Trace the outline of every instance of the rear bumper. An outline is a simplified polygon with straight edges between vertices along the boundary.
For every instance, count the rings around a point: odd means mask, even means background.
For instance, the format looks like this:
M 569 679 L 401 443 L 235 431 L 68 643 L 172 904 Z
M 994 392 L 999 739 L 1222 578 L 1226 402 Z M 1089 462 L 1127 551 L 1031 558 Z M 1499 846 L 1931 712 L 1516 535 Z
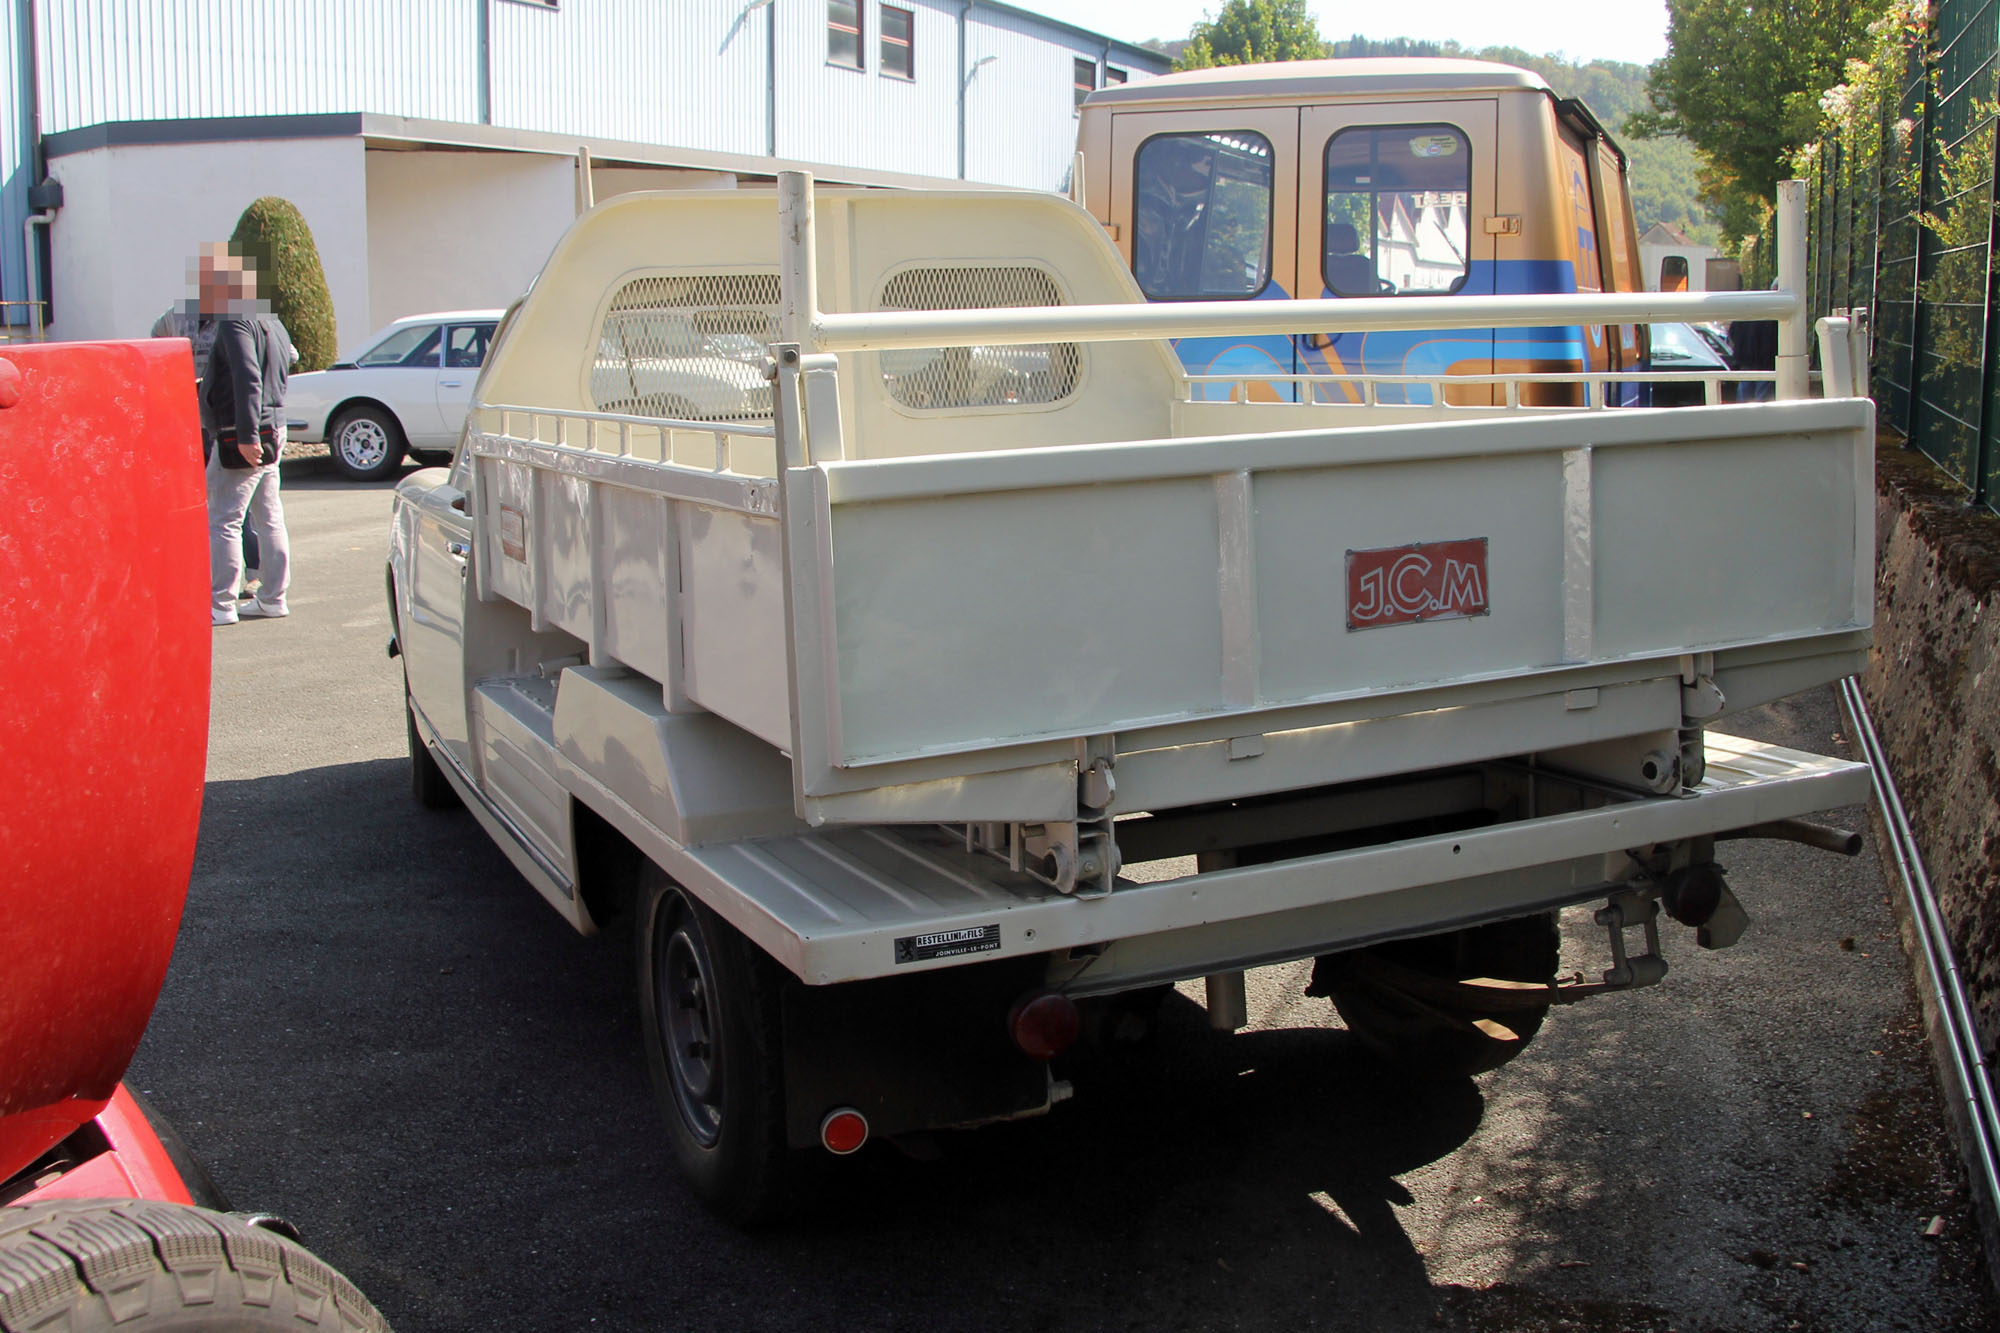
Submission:
M 1062 984 L 1078 995 L 1324 952 L 1380 939 L 1536 911 L 1594 898 L 1638 869 L 1626 853 L 1866 801 L 1870 790 L 1866 765 L 1710 733 L 1705 781 L 1695 790 L 1665 797 L 1592 790 L 1583 806 L 1458 832 L 1143 883 L 1121 879 L 1114 893 L 1091 899 L 1071 897 L 966 846 L 950 829 L 933 826 L 843 828 L 680 851 L 669 870 L 808 984 L 827 984 L 1031 954 L 1048 954 Z

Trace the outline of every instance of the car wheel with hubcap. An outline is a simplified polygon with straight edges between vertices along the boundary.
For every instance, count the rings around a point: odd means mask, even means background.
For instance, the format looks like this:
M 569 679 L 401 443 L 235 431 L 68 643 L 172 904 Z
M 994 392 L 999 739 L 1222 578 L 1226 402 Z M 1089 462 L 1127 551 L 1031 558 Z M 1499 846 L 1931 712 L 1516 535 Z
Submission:
M 805 1163 L 785 1142 L 779 972 L 776 964 L 750 941 L 649 863 L 640 876 L 637 945 L 642 1024 L 649 1067 L 674 1156 L 691 1189 L 716 1213 L 740 1225 L 776 1219 L 792 1203 Z
M 371 406 L 360 406 L 344 410 L 328 433 L 330 452 L 336 470 L 349 480 L 362 481 L 378 480 L 393 474 L 400 465 L 406 446 L 399 424 L 386 410 Z

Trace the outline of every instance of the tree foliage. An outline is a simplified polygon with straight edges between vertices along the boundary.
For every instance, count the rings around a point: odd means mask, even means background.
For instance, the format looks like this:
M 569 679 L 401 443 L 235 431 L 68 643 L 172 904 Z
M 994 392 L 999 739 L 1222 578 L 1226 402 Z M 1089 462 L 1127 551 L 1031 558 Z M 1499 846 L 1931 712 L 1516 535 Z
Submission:
M 1648 107 L 1626 118 L 1623 132 L 1638 138 L 1683 135 L 1701 155 L 1701 191 L 1716 206 L 1728 234 L 1739 236 L 1756 229 L 1793 152 L 1816 136 L 1822 91 L 1839 82 L 1847 60 L 1866 46 L 1869 25 L 1884 11 L 1884 0 L 1669 0 L 1668 53 L 1649 68 Z
M 335 314 L 314 240 L 300 209 L 282 197 L 264 196 L 252 202 L 242 213 L 229 241 L 233 251 L 252 259 L 258 272 L 258 293 L 284 325 L 301 357 L 295 371 L 320 370 L 334 363 L 337 353 Z
M 1306 0 L 1226 0 L 1216 17 L 1196 24 L 1174 66 L 1178 70 L 1245 64 L 1323 58 L 1328 48 L 1306 6 Z

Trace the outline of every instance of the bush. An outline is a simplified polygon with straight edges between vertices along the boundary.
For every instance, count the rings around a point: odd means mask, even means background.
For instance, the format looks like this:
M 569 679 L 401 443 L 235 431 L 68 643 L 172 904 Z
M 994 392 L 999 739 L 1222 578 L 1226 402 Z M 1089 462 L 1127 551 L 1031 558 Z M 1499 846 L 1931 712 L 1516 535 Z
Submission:
M 258 271 L 258 292 L 282 322 L 301 356 L 295 372 L 321 370 L 334 363 L 337 355 L 336 322 L 320 259 L 309 227 L 297 207 L 283 198 L 268 195 L 252 202 L 241 215 L 230 240 L 231 250 L 252 259 Z

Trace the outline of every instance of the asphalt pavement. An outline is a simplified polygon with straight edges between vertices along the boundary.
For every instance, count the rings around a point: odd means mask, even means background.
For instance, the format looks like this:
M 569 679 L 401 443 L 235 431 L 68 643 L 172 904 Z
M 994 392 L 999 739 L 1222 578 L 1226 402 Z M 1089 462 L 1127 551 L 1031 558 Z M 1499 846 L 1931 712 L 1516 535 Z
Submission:
M 2000 1330 L 1873 850 L 1852 861 L 1782 843 L 1729 843 L 1723 859 L 1754 923 L 1741 946 L 1709 954 L 1670 926 L 1664 985 L 1555 1012 L 1530 1050 L 1502 1071 L 1439 1088 L 1402 1085 L 1365 1058 L 1294 967 L 1253 974 L 1252 1031 L 1217 1036 L 1189 996 L 1172 999 L 1152 1050 L 1078 1076 L 1078 1097 L 1041 1119 L 941 1137 L 931 1162 L 873 1149 L 825 1213 L 771 1232 L 741 1234 L 709 1218 L 673 1175 L 644 1071 L 628 960 L 602 940 L 579 938 L 524 884 L 466 814 L 421 811 L 408 796 L 398 665 L 384 655 L 388 485 L 349 486 L 311 460 L 286 466 L 295 573 L 290 618 L 217 629 L 207 798 L 186 915 L 164 994 L 128 1080 L 167 1113 L 237 1207 L 285 1215 L 406 1333 L 482 1329 L 937 1329 Z M 1736 730 L 1809 750 L 1841 746 L 1830 692 L 1734 719 Z M 1602 933 L 1579 910 L 1566 916 L 1565 967 L 1603 968 Z

